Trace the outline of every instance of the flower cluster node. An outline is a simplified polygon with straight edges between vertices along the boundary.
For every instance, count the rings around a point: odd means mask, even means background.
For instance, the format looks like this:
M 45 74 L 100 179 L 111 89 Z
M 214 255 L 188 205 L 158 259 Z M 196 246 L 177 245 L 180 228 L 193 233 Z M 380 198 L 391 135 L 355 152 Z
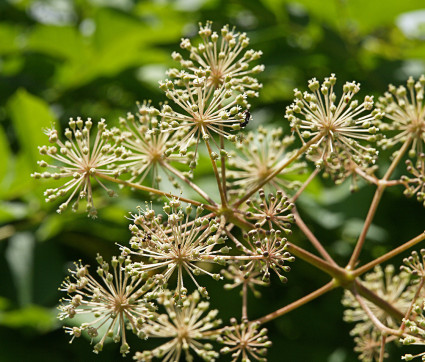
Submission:
M 168 219 L 163 223 L 163 217 L 157 214 L 148 204 L 145 209 L 140 209 L 139 214 L 131 215 L 133 222 L 129 227 L 133 235 L 130 241 L 131 249 L 130 253 L 142 258 L 142 261 L 132 264 L 132 269 L 139 272 L 152 271 L 160 272 L 165 284 L 176 271 L 177 275 L 176 301 L 180 304 L 186 297 L 187 290 L 184 285 L 184 274 L 188 274 L 190 278 L 204 297 L 208 297 L 207 290 L 198 284 L 196 277 L 205 273 L 217 281 L 223 278 L 218 274 L 213 274 L 197 262 L 216 263 L 220 262 L 222 254 L 230 248 L 224 246 L 219 249 L 217 246 L 224 244 L 226 240 L 221 235 L 220 227 L 216 220 L 201 216 L 202 208 L 195 209 L 195 218 L 192 222 L 188 220 L 192 211 L 192 205 L 183 210 L 179 199 L 172 199 L 164 205 L 163 209 Z M 122 248 L 124 251 L 129 248 Z
M 235 318 L 231 318 L 231 326 L 226 327 L 222 336 L 218 337 L 218 341 L 226 345 L 219 352 L 226 354 L 231 352 L 232 361 L 236 361 L 240 358 L 243 361 L 248 361 L 252 358 L 257 361 L 266 361 L 265 356 L 267 352 L 267 348 L 271 347 L 272 343 L 268 340 L 266 328 L 259 330 L 260 324 L 253 322 L 239 324 Z
M 403 175 L 401 177 L 401 183 L 405 186 L 404 195 L 408 197 L 411 197 L 416 194 L 416 199 L 420 202 L 425 206 L 425 153 L 418 153 L 416 161 L 414 165 L 411 159 L 406 160 L 406 168 L 407 172 L 409 172 L 411 176 Z
M 379 128 L 385 131 L 395 131 L 397 135 L 381 139 L 378 144 L 383 148 L 388 148 L 400 143 L 404 143 L 408 138 L 412 139 L 411 149 L 408 154 L 412 158 L 425 151 L 423 147 L 425 139 L 425 110 L 424 97 L 425 75 L 421 75 L 417 82 L 410 76 L 407 82 L 407 89 L 403 86 L 396 87 L 393 85 L 389 85 L 388 91 L 380 98 L 376 105 L 377 109 L 385 113 L 385 117 L 389 122 L 380 121 Z
M 130 352 L 126 339 L 126 330 L 130 329 L 136 334 L 140 332 L 147 320 L 156 319 L 156 308 L 150 300 L 156 297 L 155 293 L 149 292 L 154 286 L 153 278 L 147 279 L 142 275 L 132 273 L 128 267 L 131 263 L 131 259 L 120 256 L 112 258 L 111 263 L 105 262 L 99 254 L 97 259 L 98 265 L 97 273 L 101 280 L 101 283 L 90 274 L 88 267 L 80 262 L 75 264 L 75 269 L 68 271 L 72 274 L 62 284 L 60 290 L 66 292 L 68 296 L 61 299 L 59 319 L 63 320 L 67 318 L 73 318 L 78 315 L 86 321 L 79 326 L 65 327 L 65 331 L 72 336 L 71 343 L 74 338 L 79 338 L 84 330 L 93 339 L 99 337 L 100 327 L 107 326 L 106 330 L 101 338 L 94 346 L 93 350 L 96 354 L 100 352 L 106 339 L 110 338 L 116 343 L 121 342 L 120 352 L 124 355 Z
M 213 346 L 208 342 L 202 340 L 210 340 L 216 338 L 212 330 L 221 324 L 221 320 L 216 318 L 218 310 L 209 310 L 209 303 L 201 300 L 198 292 L 196 291 L 187 297 L 183 304 L 179 307 L 175 306 L 173 294 L 167 290 L 159 294 L 157 301 L 165 310 L 166 314 L 161 314 L 154 320 L 149 320 L 144 327 L 144 331 L 148 338 L 166 338 L 170 340 L 152 350 L 146 350 L 142 352 L 136 352 L 133 359 L 139 362 L 146 361 L 151 361 L 154 357 L 159 358 L 163 361 L 175 362 L 179 362 L 183 355 L 188 362 L 194 359 L 190 352 L 193 352 L 205 361 L 213 362 L 220 355 L 213 350 Z
M 249 210 L 246 213 L 246 217 L 256 221 L 255 226 L 257 228 L 262 228 L 266 225 L 269 229 L 273 229 L 273 225 L 277 227 L 287 235 L 291 234 L 291 223 L 295 222 L 295 215 L 290 211 L 294 208 L 294 204 L 288 201 L 288 197 L 280 190 L 276 192 L 276 194 L 269 193 L 267 198 L 263 189 L 260 189 L 259 194 L 260 199 L 255 201 L 249 200 L 245 203 L 249 206 Z
M 258 269 L 262 275 L 262 280 L 268 283 L 270 280 L 270 269 L 276 273 L 281 282 L 285 283 L 288 279 L 280 272 L 288 272 L 292 269 L 284 263 L 290 262 L 294 262 L 295 258 L 288 252 L 286 250 L 285 246 L 287 239 L 281 237 L 281 230 L 276 230 L 272 229 L 268 230 L 260 229 L 253 229 L 245 236 L 245 240 L 249 246 L 251 253 L 254 257 L 250 262 L 244 265 L 243 269 L 250 272 L 256 269 Z
M 244 263 L 235 263 L 229 265 L 227 269 L 223 269 L 221 272 L 225 278 L 230 280 L 231 282 L 224 285 L 224 289 L 229 290 L 242 286 L 247 285 L 250 289 L 254 296 L 258 298 L 261 297 L 261 293 L 254 288 L 257 286 L 268 286 L 268 284 L 262 280 L 262 273 L 258 269 L 260 268 L 251 268 Z

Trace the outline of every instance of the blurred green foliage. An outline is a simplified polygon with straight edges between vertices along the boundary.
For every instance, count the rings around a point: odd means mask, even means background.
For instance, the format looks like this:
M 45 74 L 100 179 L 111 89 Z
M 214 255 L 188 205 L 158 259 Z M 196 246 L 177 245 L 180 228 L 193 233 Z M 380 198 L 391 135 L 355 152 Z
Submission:
M 196 35 L 198 21 L 213 20 L 217 30 L 227 22 L 248 33 L 253 48 L 264 52 L 263 59 L 267 71 L 260 77 L 265 87 L 253 106 L 254 119 L 248 127 L 253 129 L 261 123 L 274 123 L 287 128 L 283 116 L 285 107 L 291 100 L 293 88 L 305 89 L 307 80 L 315 76 L 320 79 L 334 71 L 341 81 L 356 80 L 362 84 L 362 93 L 378 95 L 385 91 L 388 83 L 400 83 L 409 75 L 418 76 L 425 69 L 425 5 L 422 0 L 297 0 L 163 0 L 149 1 L 115 0 L 4 0 L 0 2 L 0 343 L 0 361 L 114 361 L 119 358 L 116 346 L 110 344 L 100 356 L 93 355 L 89 344 L 79 340 L 70 345 L 57 320 L 55 310 L 60 294 L 57 289 L 72 261 L 80 258 L 91 264 L 98 250 L 107 257 L 117 252 L 116 242 L 125 243 L 129 236 L 125 215 L 146 199 L 146 195 L 120 192 L 123 197 L 109 201 L 99 196 L 100 215 L 97 221 L 88 220 L 84 214 L 56 215 L 54 205 L 45 205 L 42 191 L 49 186 L 47 182 L 34 182 L 29 174 L 37 169 L 37 147 L 47 141 L 41 130 L 54 123 L 61 128 L 70 116 L 105 118 L 112 124 L 129 110 L 134 110 L 136 100 L 151 99 L 156 103 L 165 100 L 157 85 L 168 67 L 174 66 L 170 54 L 179 47 L 180 38 Z M 274 346 L 268 354 L 272 361 L 313 361 L 356 361 L 348 331 L 352 328 L 341 321 L 340 292 L 334 292 L 268 325 Z M 351 251 L 372 195 L 373 187 L 363 187 L 356 195 L 348 195 L 348 184 L 332 188 L 318 179 L 309 188 L 309 196 L 301 199 L 301 211 L 309 225 L 340 262 L 344 262 Z M 416 235 L 424 229 L 424 209 L 413 201 L 402 199 L 401 190 L 390 190 L 384 199 L 369 235 L 370 243 L 361 258 L 367 261 Z M 295 264 L 287 287 L 264 289 L 262 300 L 249 299 L 251 317 L 260 317 L 312 291 L 328 280 L 300 260 Z M 214 307 L 218 307 L 224 320 L 240 314 L 240 303 L 238 293 L 224 292 L 216 282 L 209 287 Z M 400 352 L 394 351 L 392 359 L 399 360 Z M 309 247 L 302 239 L 299 244 Z

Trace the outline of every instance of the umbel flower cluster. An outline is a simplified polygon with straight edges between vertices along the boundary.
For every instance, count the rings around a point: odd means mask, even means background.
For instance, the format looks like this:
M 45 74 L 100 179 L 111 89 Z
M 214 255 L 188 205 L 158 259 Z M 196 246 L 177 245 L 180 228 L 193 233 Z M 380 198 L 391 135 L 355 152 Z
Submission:
M 128 215 L 130 241 L 117 240 L 119 255 L 108 261 L 97 255 L 97 271 L 79 260 L 59 289 L 65 294 L 61 301 L 59 316 L 72 340 L 90 338 L 95 353 L 101 352 L 105 342 L 119 343 L 121 355 L 130 355 L 137 361 L 222 360 L 265 361 L 271 342 L 263 325 L 338 287 L 344 288 L 345 321 L 357 323 L 352 332 L 360 360 L 383 361 L 387 356 L 385 346 L 390 342 L 425 345 L 424 285 L 425 281 L 424 251 L 412 253 L 399 273 L 391 266 L 379 266 L 394 256 L 425 240 L 423 232 L 392 251 L 366 263 L 359 258 L 385 188 L 405 186 L 404 194 L 425 201 L 424 109 L 423 98 L 425 78 L 407 80 L 407 88 L 390 86 L 375 108 L 373 96 L 361 95 L 360 84 L 352 80 L 340 86 L 334 73 L 321 82 L 313 78 L 304 91 L 295 89 L 293 103 L 287 107 L 279 128 L 253 127 L 250 99 L 258 97 L 262 86 L 257 77 L 265 68 L 260 63 L 261 51 L 250 49 L 248 36 L 226 25 L 217 33 L 210 22 L 199 25 L 199 40 L 181 39 L 181 52 L 171 54 L 178 67 L 169 70 L 159 86 L 167 100 L 157 107 L 149 101 L 138 102 L 136 111 L 120 118 L 117 127 L 108 127 L 103 119 L 95 125 L 91 120 L 71 119 L 62 139 L 54 128 L 45 131 L 51 145 L 38 147 L 44 159 L 38 163 L 46 171 L 33 173 L 34 179 L 54 179 L 59 186 L 45 191 L 46 201 L 57 205 L 57 213 L 63 213 L 70 206 L 74 212 L 84 202 L 88 216 L 97 217 L 94 200 L 98 186 L 110 196 L 116 196 L 117 186 L 129 188 L 142 197 L 141 206 Z M 376 188 L 375 195 L 349 260 L 341 266 L 304 222 L 297 208 L 298 198 L 320 174 L 339 183 L 350 177 L 354 191 L 360 181 Z M 260 298 L 262 288 L 287 282 L 291 267 L 297 268 L 296 258 L 331 276 L 330 282 L 300 299 L 254 320 L 248 308 L 248 291 Z M 225 325 L 214 308 L 214 294 L 206 290 L 213 280 L 227 289 L 238 289 L 241 296 L 241 314 Z M 206 192 L 198 174 L 200 159 L 216 181 L 216 192 Z M 377 175 L 379 149 L 395 148 L 390 166 Z M 130 347 L 128 333 L 133 333 L 140 338 L 140 344 Z M 392 180 L 394 169 L 405 162 L 407 167 L 399 167 L 401 176 Z M 406 360 L 425 356 L 423 352 L 402 356 Z M 145 347 L 146 340 L 161 340 L 153 347 Z

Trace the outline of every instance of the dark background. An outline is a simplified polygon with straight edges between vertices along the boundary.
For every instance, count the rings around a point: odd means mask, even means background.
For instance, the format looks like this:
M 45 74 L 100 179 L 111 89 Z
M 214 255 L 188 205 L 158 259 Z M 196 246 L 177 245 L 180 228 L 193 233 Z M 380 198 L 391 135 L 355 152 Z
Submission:
M 92 221 L 83 214 L 55 214 L 56 205 L 45 204 L 42 194 L 50 182 L 34 182 L 28 175 L 37 170 L 37 147 L 47 141 L 41 130 L 54 122 L 63 129 L 69 117 L 106 118 L 109 124 L 117 122 L 118 117 L 136 109 L 135 102 L 150 98 L 156 103 L 165 99 L 157 85 L 168 67 L 176 66 L 169 55 L 179 48 L 180 37 L 195 37 L 199 21 L 213 20 L 217 31 L 225 24 L 235 25 L 239 30 L 247 32 L 254 50 L 263 50 L 262 62 L 267 68 L 259 77 L 264 86 L 259 98 L 253 102 L 253 120 L 247 128 L 253 130 L 260 124 L 269 123 L 288 128 L 283 116 L 285 108 L 291 101 L 293 88 L 306 89 L 308 79 L 315 77 L 321 80 L 332 72 L 337 74 L 338 84 L 355 79 L 362 84 L 361 95 L 374 94 L 376 98 L 386 90 L 388 83 L 401 84 L 410 74 L 417 78 L 425 68 L 425 6 L 422 0 L 285 1 L 281 0 L 186 0 L 172 1 L 90 0 L 12 1 L 0 0 L 0 226 L 0 361 L 114 361 L 119 359 L 118 346 L 110 343 L 99 356 L 93 354 L 88 341 L 81 338 L 70 345 L 56 316 L 56 307 L 61 293 L 57 290 L 73 260 L 81 259 L 92 265 L 98 250 L 106 257 L 119 253 L 115 242 L 125 243 L 129 237 L 125 215 L 147 199 L 145 194 L 120 191 L 121 197 L 110 201 L 99 194 L 96 199 L 100 210 L 98 220 Z M 342 321 L 341 290 L 326 295 L 304 307 L 267 324 L 273 345 L 268 354 L 270 361 L 356 361 L 349 330 L 353 327 Z M 306 222 L 335 258 L 343 264 L 347 262 L 373 195 L 374 187 L 361 184 L 361 190 L 351 196 L 348 183 L 336 187 L 317 178 L 300 201 L 300 211 Z M 400 187 L 386 192 L 370 231 L 361 262 L 367 262 L 424 231 L 424 209 L 417 201 L 404 199 Z M 250 318 L 258 318 L 301 297 L 325 284 L 329 278 L 301 261 L 295 261 L 286 287 L 273 280 L 272 287 L 263 289 L 263 299 L 249 299 Z M 237 292 L 224 292 L 217 282 L 208 286 L 212 304 L 226 324 L 231 316 L 240 316 L 240 300 Z M 293 240 L 307 248 L 311 248 L 294 228 Z M 132 351 L 150 347 L 150 343 L 134 341 Z M 392 349 L 391 360 L 397 361 L 406 350 Z M 383 168 L 388 164 L 389 153 L 380 155 Z M 211 175 L 202 175 L 204 184 L 213 183 Z

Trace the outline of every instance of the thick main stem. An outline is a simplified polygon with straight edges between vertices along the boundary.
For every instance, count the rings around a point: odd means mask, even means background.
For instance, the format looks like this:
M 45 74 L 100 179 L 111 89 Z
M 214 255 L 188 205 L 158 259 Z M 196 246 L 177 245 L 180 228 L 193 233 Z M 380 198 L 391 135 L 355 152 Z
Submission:
M 295 256 L 303 260 L 321 270 L 336 279 L 342 284 L 348 281 L 349 277 L 347 274 L 347 271 L 336 265 L 331 264 L 324 260 L 293 244 L 288 242 L 285 247 L 285 249 Z
M 349 269 L 353 269 L 359 257 L 366 238 L 367 233 L 374 217 L 381 198 L 385 188 L 385 185 L 379 184 L 375 193 L 366 218 L 365 223 L 358 240 L 356 244 L 355 248 L 348 264 L 346 268 Z
M 353 293 L 356 299 L 364 311 L 365 311 L 369 318 L 372 322 L 381 332 L 393 335 L 400 335 L 403 333 L 399 331 L 392 329 L 384 325 L 373 313 L 368 306 L 364 301 L 359 294 L 355 292 L 355 290 L 354 289 Z
M 357 279 L 354 282 L 357 292 L 362 296 L 383 310 L 392 317 L 398 321 L 402 321 L 404 314 L 397 309 L 391 304 L 378 296 L 373 292 L 360 283 Z
M 221 168 L 222 186 L 226 201 L 227 199 L 227 193 L 226 174 L 226 156 L 225 154 L 221 154 Z M 223 151 L 224 147 L 224 138 L 221 134 L 220 136 L 220 147 Z M 222 130 L 223 128 L 220 124 L 220 129 Z
M 212 152 L 211 147 L 207 139 L 205 142 L 210 157 L 217 183 L 221 200 L 223 207 L 227 207 L 227 201 L 226 196 L 223 189 L 218 170 L 217 165 L 214 158 L 212 156 Z
M 333 289 L 338 285 L 332 280 L 322 287 L 311 293 L 284 307 L 277 310 L 269 314 L 254 321 L 255 322 L 262 324 L 281 316 L 315 299 Z

